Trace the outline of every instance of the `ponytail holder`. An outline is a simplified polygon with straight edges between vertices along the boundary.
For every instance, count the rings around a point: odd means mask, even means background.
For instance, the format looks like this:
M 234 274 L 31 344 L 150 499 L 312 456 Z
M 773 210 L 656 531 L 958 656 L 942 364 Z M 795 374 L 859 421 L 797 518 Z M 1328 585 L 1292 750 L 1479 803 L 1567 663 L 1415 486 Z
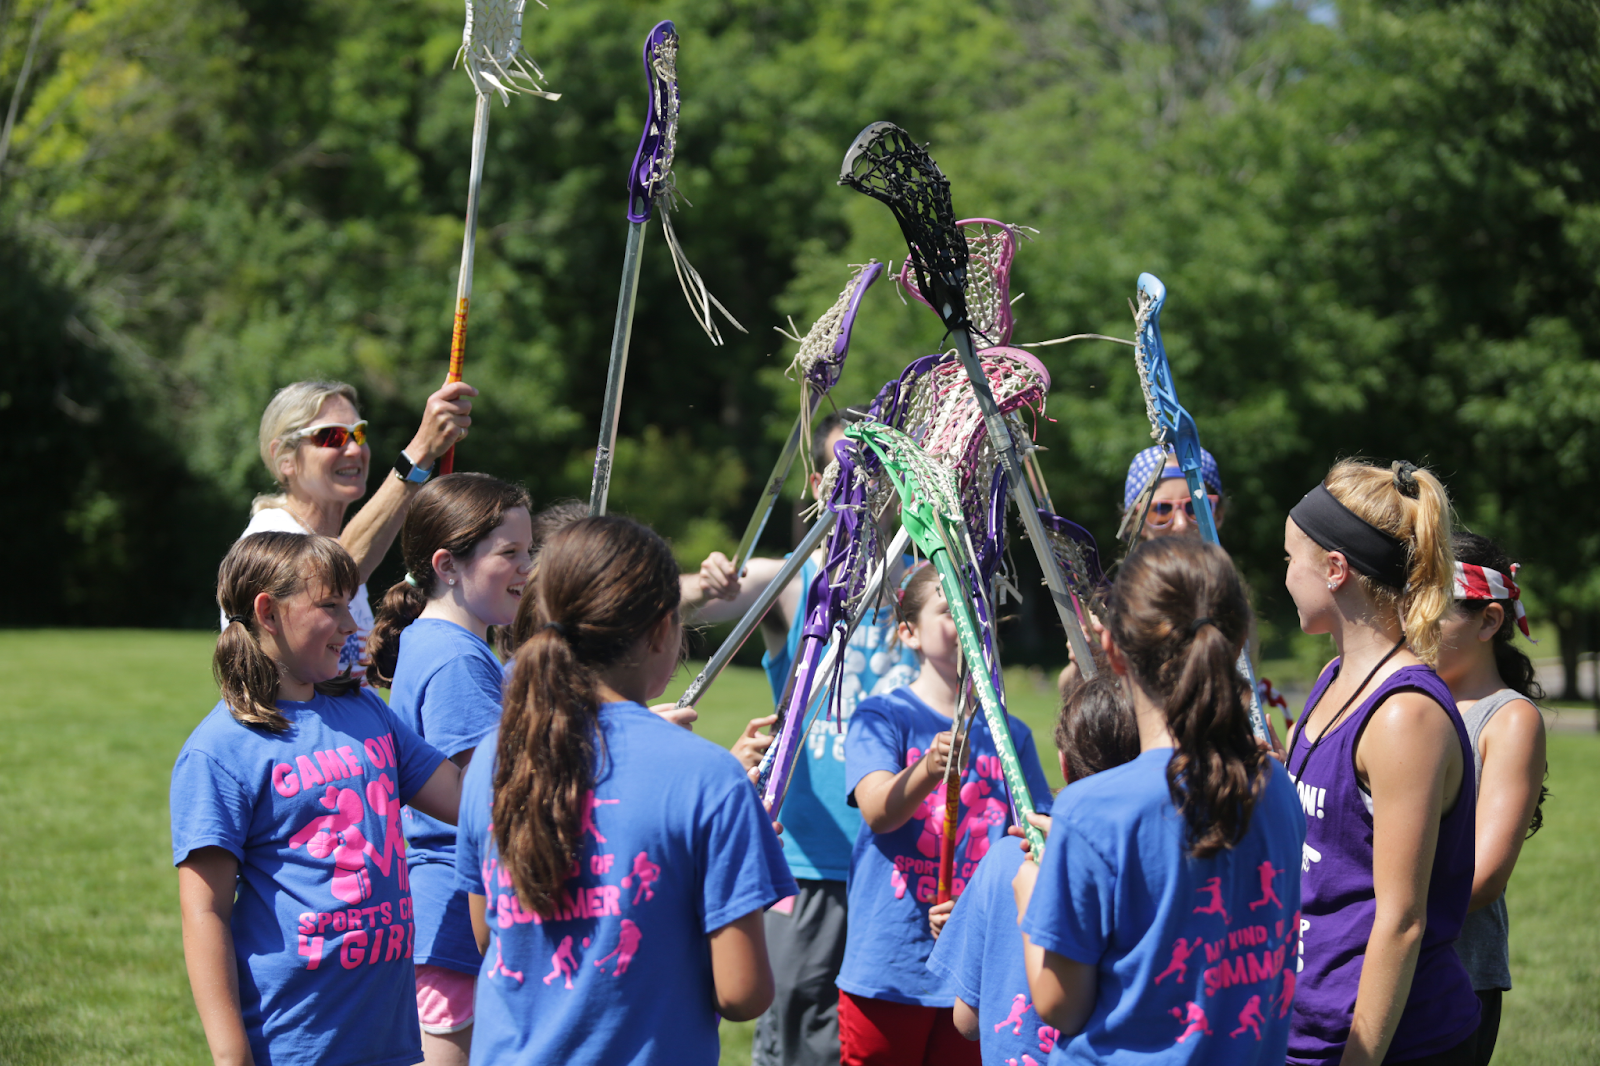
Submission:
M 248 625 L 247 616 L 238 614 L 230 614 L 226 616 L 226 620 L 229 624 L 238 623 L 244 625 Z
M 1418 468 L 1415 464 L 1403 460 L 1397 462 L 1394 466 L 1394 483 L 1397 491 L 1407 498 L 1417 499 L 1419 495 L 1419 488 L 1415 475 Z
M 1193 620 L 1188 627 L 1188 633 L 1191 638 L 1196 635 L 1199 629 L 1207 625 L 1211 625 L 1216 627 L 1220 630 L 1213 618 L 1209 616 L 1203 616 Z
M 407 571 L 404 576 L 404 582 L 412 588 L 421 589 L 421 585 L 411 573 Z
M 553 630 L 563 639 L 568 639 L 568 632 L 565 626 L 559 622 L 552 621 L 544 624 L 541 628 L 543 630 Z

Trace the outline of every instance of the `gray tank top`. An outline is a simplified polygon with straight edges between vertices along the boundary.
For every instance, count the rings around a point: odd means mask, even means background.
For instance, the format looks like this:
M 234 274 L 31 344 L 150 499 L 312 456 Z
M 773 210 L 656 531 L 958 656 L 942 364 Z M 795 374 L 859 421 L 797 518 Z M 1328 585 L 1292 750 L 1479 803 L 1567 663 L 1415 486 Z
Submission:
M 1504 893 L 1489 905 L 1468 914 L 1456 944 L 1458 954 L 1468 973 L 1475 991 L 1512 988 L 1508 952 L 1509 921 Z M 1470 738 L 1475 770 L 1475 781 L 1481 786 L 1483 764 L 1480 743 L 1481 733 L 1493 716 L 1508 703 L 1525 697 L 1508 687 L 1476 702 L 1461 713 Z

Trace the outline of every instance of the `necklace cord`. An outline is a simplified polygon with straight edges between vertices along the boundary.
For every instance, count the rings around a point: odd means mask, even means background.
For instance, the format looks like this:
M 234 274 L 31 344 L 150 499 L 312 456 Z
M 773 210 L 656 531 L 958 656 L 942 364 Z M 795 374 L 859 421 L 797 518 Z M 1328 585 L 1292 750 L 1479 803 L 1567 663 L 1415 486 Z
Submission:
M 1378 672 L 1406 643 L 1403 635 L 1400 640 L 1380 659 L 1328 724 L 1309 745 L 1300 767 L 1300 774 L 1296 774 L 1290 769 L 1291 779 L 1298 782 L 1301 778 L 1311 757 L 1324 738 L 1338 726 L 1346 713 Z M 1307 710 L 1301 720 L 1304 724 L 1299 735 L 1303 737 L 1311 716 L 1314 711 L 1314 707 Z

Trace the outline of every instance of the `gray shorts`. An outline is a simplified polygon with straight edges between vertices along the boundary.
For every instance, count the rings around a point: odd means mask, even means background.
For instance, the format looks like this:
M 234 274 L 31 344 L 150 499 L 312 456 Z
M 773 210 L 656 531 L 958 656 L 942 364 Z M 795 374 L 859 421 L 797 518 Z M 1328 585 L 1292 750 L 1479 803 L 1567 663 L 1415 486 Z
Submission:
M 776 984 L 776 995 L 772 1006 L 758 1019 L 753 1040 L 752 1066 L 837 1066 L 840 1060 L 836 981 L 844 956 L 846 936 L 846 886 L 844 881 L 797 880 L 798 889 L 791 914 L 768 910 L 765 915 L 765 932 Z

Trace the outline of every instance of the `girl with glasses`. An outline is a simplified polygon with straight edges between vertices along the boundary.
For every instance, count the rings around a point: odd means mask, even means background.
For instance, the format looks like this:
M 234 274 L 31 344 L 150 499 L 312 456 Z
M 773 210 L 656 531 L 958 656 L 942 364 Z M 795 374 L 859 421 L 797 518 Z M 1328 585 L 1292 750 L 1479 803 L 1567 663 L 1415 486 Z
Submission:
M 1143 541 L 1169 535 L 1200 535 L 1195 519 L 1194 505 L 1187 484 L 1174 456 L 1160 446 L 1153 446 L 1138 453 L 1130 464 L 1124 487 L 1123 513 L 1134 506 L 1160 467 L 1160 480 L 1149 503 L 1140 536 Z M 1218 465 L 1210 452 L 1202 449 L 1201 474 L 1211 502 L 1215 523 L 1219 529 L 1223 526 L 1225 504 Z

